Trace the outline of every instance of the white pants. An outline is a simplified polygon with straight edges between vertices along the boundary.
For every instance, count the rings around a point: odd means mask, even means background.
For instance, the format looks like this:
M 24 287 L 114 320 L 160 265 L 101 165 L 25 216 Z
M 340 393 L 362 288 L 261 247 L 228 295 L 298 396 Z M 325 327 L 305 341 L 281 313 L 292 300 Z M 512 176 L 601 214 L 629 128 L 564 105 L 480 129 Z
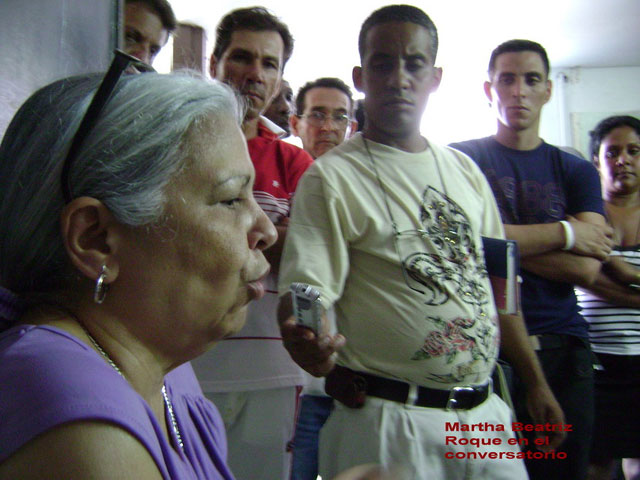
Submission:
M 219 410 L 226 428 L 228 448 L 228 465 L 237 480 L 288 480 L 290 475 L 291 461 L 291 453 L 287 447 L 293 437 L 299 387 L 288 387 L 241 392 L 219 393 L 205 393 L 206 397 L 214 403 Z
M 335 408 L 320 433 L 320 473 L 323 479 L 331 479 L 339 472 L 356 465 L 376 463 L 397 471 L 394 477 L 403 480 L 454 480 L 471 479 L 494 480 L 519 480 L 528 478 L 523 460 L 514 458 L 520 450 L 520 446 L 508 444 L 508 439 L 515 437 L 511 429 L 511 411 L 497 395 L 492 394 L 484 403 L 470 410 L 447 410 L 406 405 L 369 396 L 363 409 L 351 409 L 337 402 Z M 446 431 L 446 422 L 463 424 L 502 425 L 505 431 Z M 482 446 L 458 445 L 467 441 L 481 442 L 483 438 L 498 441 L 499 445 Z M 447 437 L 456 437 L 456 444 L 450 439 L 447 445 Z M 489 458 L 488 452 L 494 452 L 494 458 Z

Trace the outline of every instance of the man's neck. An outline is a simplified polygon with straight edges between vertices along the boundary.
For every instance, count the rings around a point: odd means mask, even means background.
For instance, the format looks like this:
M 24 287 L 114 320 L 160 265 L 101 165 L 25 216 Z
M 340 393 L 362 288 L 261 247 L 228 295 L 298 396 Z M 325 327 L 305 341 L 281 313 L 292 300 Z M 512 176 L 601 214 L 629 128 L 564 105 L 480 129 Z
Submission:
M 258 135 L 258 129 L 259 117 L 254 117 L 256 118 L 248 119 L 246 117 L 242 125 L 242 130 L 247 141 L 250 140 Z
M 418 153 L 426 150 L 428 144 L 425 138 L 421 136 L 418 131 L 407 136 L 393 136 L 372 128 L 367 129 L 366 125 L 363 131 L 364 137 L 371 141 L 395 148 L 411 153 Z
M 534 150 L 543 142 L 539 135 L 538 126 L 523 130 L 516 130 L 499 123 L 497 132 L 494 138 L 502 145 L 515 150 L 523 150 L 521 151 Z

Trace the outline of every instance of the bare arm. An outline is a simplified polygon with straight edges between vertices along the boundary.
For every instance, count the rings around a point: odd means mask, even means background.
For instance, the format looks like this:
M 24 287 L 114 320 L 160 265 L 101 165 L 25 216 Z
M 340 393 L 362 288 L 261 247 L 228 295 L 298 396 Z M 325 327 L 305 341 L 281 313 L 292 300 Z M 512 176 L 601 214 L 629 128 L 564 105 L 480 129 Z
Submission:
M 45 478 L 61 478 L 75 480 L 87 479 L 108 480 L 117 480 L 125 478 L 135 478 L 145 480 L 159 480 L 163 478 L 151 456 L 139 441 L 123 429 L 111 424 L 99 422 L 74 422 L 53 429 L 33 439 L 6 460 L 0 464 L 0 480 L 10 479 L 37 480 Z
M 558 222 L 543 224 L 517 225 L 504 224 L 506 237 L 517 242 L 521 258 L 544 253 L 561 249 L 565 244 L 564 231 L 562 225 Z
M 600 272 L 594 283 L 587 288 L 583 289 L 604 300 L 613 304 L 631 308 L 636 308 L 640 309 L 640 291 L 637 290 L 615 281 L 604 272 Z
M 551 280 L 568 283 L 586 288 L 594 283 L 598 275 L 600 268 L 600 262 L 594 258 L 576 255 L 566 252 L 553 252 L 545 254 L 521 259 L 521 267 L 549 280 Z
M 575 217 L 569 216 L 567 218 L 573 230 L 575 238 L 575 245 L 570 251 L 574 254 L 593 257 L 599 260 L 605 260 L 613 247 L 613 229 L 606 223 L 601 215 L 590 212 L 583 212 Z M 566 242 L 564 229 L 560 222 L 543 224 L 519 225 L 504 225 L 506 237 L 517 241 L 521 257 L 524 258 L 554 251 L 561 251 Z M 595 217 L 602 217 L 601 222 Z
M 607 262 L 603 264 L 603 270 L 609 277 L 626 286 L 632 284 L 640 284 L 640 269 L 628 263 L 620 257 L 611 257 Z
M 335 364 L 336 352 L 345 345 L 345 338 L 339 334 L 333 336 L 328 334 L 329 328 L 329 321 L 323 313 L 322 330 L 317 336 L 309 329 L 297 325 L 293 312 L 291 294 L 287 293 L 280 298 L 278 309 L 278 320 L 284 345 L 293 360 L 302 368 L 316 377 L 326 376 L 333 368 Z
M 537 424 L 564 424 L 564 415 L 547 382 L 537 357 L 530 344 L 523 317 L 519 315 L 499 315 L 501 335 L 501 350 L 525 385 L 527 393 L 527 407 L 533 420 Z M 554 432 L 550 438 L 550 444 L 542 450 L 551 450 L 557 448 L 564 439 L 565 432 Z
M 520 262 L 523 268 L 550 280 L 560 281 L 586 287 L 594 282 L 601 268 L 601 261 L 594 257 L 575 254 L 571 252 L 554 251 L 542 254 L 523 257 Z M 604 217 L 599 214 L 591 212 L 582 212 L 576 215 L 577 220 L 581 222 L 609 228 L 606 224 Z M 605 259 L 612 247 L 607 247 Z

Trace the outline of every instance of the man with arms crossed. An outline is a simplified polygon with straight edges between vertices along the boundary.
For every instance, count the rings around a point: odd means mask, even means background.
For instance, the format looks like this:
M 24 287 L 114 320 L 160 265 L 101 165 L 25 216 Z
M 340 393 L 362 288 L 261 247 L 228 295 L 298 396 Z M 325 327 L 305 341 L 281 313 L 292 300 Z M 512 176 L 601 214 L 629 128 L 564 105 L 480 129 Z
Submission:
M 526 379 L 532 413 L 540 423 L 563 423 L 563 417 L 529 345 L 521 316 L 498 316 L 484 264 L 481 236 L 503 237 L 503 227 L 488 183 L 471 159 L 452 150 L 432 144 L 420 134 L 420 123 L 429 95 L 438 88 L 443 70 L 434 66 L 437 50 L 437 29 L 426 14 L 413 6 L 395 5 L 376 10 L 363 24 L 358 42 L 362 66 L 353 68 L 354 85 L 365 94 L 365 130 L 325 154 L 305 173 L 298 190 L 281 267 L 279 320 L 285 344 L 294 359 L 311 374 L 327 376 L 327 390 L 340 400 L 322 430 L 320 444 L 320 475 L 330 478 L 341 470 L 355 464 L 374 463 L 404 468 L 407 478 L 453 479 L 458 478 L 526 479 L 524 464 L 515 458 L 519 448 L 508 443 L 513 437 L 509 408 L 491 391 L 490 378 L 498 352 L 500 328 L 505 352 Z M 307 283 L 320 290 L 323 308 L 335 307 L 338 335 L 315 334 L 295 324 L 288 292 L 291 281 Z M 500 445 L 469 447 L 447 437 L 496 439 Z M 489 431 L 446 431 L 447 424 L 490 424 Z M 485 457 L 472 459 L 466 454 L 481 452 Z M 553 437 L 551 448 L 562 437 Z
M 217 29 L 216 43 L 211 59 L 211 76 L 234 86 L 247 101 L 248 107 L 242 128 L 248 143 L 248 150 L 256 171 L 254 197 L 277 227 L 280 240 L 264 253 L 272 267 L 272 273 L 264 282 L 266 295 L 249 308 L 246 325 L 237 335 L 222 342 L 215 348 L 192 362 L 204 392 L 218 407 L 227 428 L 229 451 L 228 463 L 238 480 L 288 480 L 291 458 L 288 447 L 293 435 L 297 398 L 304 381 L 303 372 L 291 359 L 283 346 L 276 318 L 277 296 L 275 274 L 280 261 L 281 243 L 285 236 L 291 200 L 299 178 L 312 162 L 311 157 L 300 148 L 280 140 L 269 128 L 261 115 L 278 92 L 284 67 L 292 52 L 293 40 L 286 25 L 264 8 L 254 7 L 232 11 L 222 19 Z
M 535 479 L 585 479 L 593 420 L 593 393 L 592 360 L 587 335 L 587 324 L 579 313 L 573 285 L 588 285 L 596 279 L 602 259 L 606 259 L 613 245 L 611 228 L 605 224 L 598 173 L 591 164 L 546 143 L 539 136 L 540 112 L 552 93 L 547 54 L 542 45 L 526 40 L 511 40 L 500 45 L 492 53 L 489 65 L 489 79 L 485 84 L 485 92 L 497 115 L 497 134 L 491 137 L 458 143 L 451 145 L 472 157 L 487 176 L 499 206 L 507 237 L 517 241 L 521 255 L 523 311 L 532 345 L 537 352 L 550 385 L 562 407 L 571 430 L 559 450 L 566 452 L 567 459 L 527 460 L 528 473 Z M 515 402 L 519 421 L 532 424 L 540 423 L 528 415 L 522 389 L 517 387 Z

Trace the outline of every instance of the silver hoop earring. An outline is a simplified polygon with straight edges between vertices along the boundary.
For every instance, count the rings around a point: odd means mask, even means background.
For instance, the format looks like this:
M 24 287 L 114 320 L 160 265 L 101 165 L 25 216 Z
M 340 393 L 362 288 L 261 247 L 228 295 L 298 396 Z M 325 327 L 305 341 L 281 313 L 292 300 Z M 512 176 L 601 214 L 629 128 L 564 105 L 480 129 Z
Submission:
M 94 302 L 98 304 L 102 304 L 106 297 L 106 294 L 108 289 L 108 285 L 104 283 L 106 279 L 107 274 L 106 273 L 106 265 L 102 265 L 101 272 L 99 276 L 96 281 L 93 298 Z

